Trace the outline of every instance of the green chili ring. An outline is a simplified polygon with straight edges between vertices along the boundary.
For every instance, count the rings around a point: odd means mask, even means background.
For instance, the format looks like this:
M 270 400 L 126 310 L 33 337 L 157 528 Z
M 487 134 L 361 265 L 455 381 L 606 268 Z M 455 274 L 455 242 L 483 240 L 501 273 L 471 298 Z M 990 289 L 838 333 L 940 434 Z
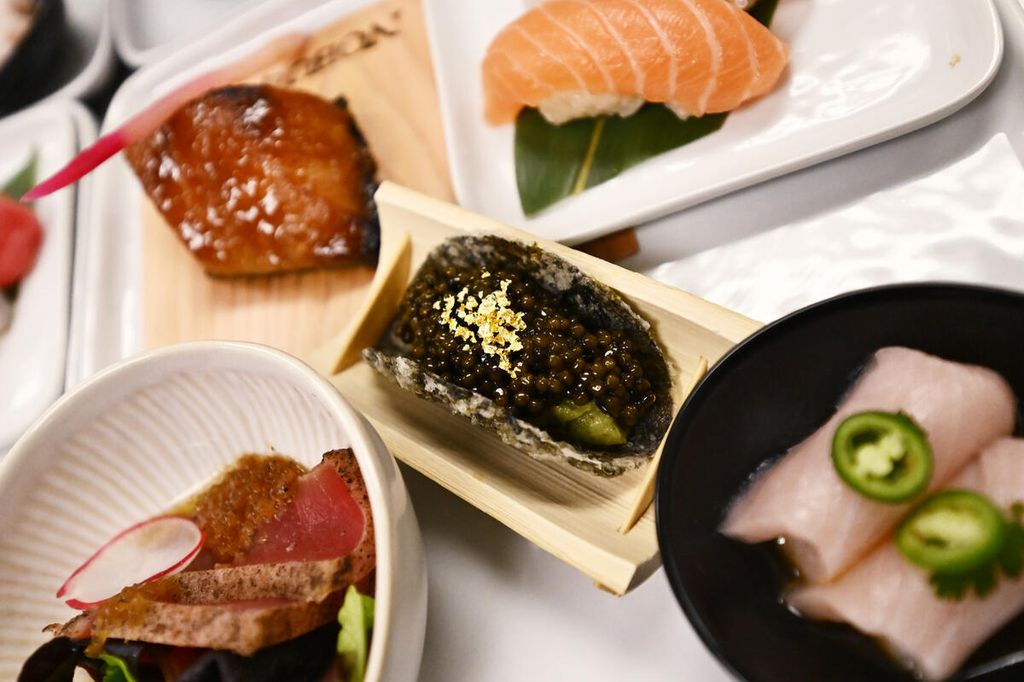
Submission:
M 859 493 L 873 500 L 888 503 L 902 503 L 910 500 L 927 488 L 932 476 L 933 468 L 932 449 L 924 432 L 907 414 L 876 411 L 868 411 L 851 415 L 842 421 L 836 430 L 832 445 L 832 460 L 837 473 L 844 482 Z M 874 471 L 868 464 L 875 464 Z
M 944 490 L 928 497 L 908 514 L 896 531 L 896 545 L 907 559 L 920 567 L 942 574 L 963 574 L 996 562 L 1008 536 L 1007 522 L 1001 511 L 985 495 L 969 490 Z

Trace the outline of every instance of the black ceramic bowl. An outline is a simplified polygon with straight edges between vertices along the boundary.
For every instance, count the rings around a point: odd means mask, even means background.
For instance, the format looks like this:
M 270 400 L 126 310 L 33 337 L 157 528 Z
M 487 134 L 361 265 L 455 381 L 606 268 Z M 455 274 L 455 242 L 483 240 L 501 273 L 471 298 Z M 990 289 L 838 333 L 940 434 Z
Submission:
M 0 114 L 12 112 L 37 100 L 55 89 L 56 70 L 62 54 L 67 50 L 70 36 L 65 19 L 63 0 L 34 0 L 33 16 L 28 31 L 15 48 L 0 65 Z
M 659 543 L 668 578 L 683 609 L 705 644 L 735 674 L 751 682 L 817 681 L 902 681 L 914 679 L 888 658 L 872 640 L 843 625 L 805 620 L 788 611 L 778 598 L 792 573 L 772 543 L 748 546 L 720 535 L 717 530 L 731 501 L 758 466 L 802 440 L 827 420 L 854 373 L 881 346 L 904 345 L 953 360 L 988 366 L 1006 377 L 1018 396 L 1024 396 L 1024 295 L 1005 291 L 963 285 L 919 284 L 876 288 L 843 295 L 803 309 L 753 334 L 717 363 L 680 412 L 671 428 L 658 477 L 656 508 Z M 1018 617 L 973 654 L 958 677 L 989 681 L 1024 679 L 1024 668 L 1011 666 L 1005 659 L 1024 648 L 1024 617 Z

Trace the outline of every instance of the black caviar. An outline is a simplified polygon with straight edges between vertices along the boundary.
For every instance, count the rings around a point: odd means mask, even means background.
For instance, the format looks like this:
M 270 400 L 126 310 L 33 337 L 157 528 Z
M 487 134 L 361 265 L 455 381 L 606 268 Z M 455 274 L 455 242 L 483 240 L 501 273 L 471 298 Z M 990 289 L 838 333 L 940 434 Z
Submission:
M 567 406 L 595 405 L 626 433 L 645 417 L 658 400 L 655 383 L 664 382 L 648 357 L 650 351 L 633 331 L 602 328 L 573 309 L 561 294 L 548 290 L 521 268 L 501 266 L 456 268 L 428 261 L 410 286 L 402 302 L 394 331 L 406 348 L 405 352 L 425 369 L 493 400 L 497 405 L 511 410 L 516 416 L 563 438 L 567 435 L 557 416 Z M 517 314 L 521 324 L 513 326 L 517 350 L 502 354 L 486 352 L 483 343 L 457 335 L 444 320 L 444 313 L 454 298 L 455 306 L 472 298 L 478 302 L 492 292 L 504 292 L 507 308 Z

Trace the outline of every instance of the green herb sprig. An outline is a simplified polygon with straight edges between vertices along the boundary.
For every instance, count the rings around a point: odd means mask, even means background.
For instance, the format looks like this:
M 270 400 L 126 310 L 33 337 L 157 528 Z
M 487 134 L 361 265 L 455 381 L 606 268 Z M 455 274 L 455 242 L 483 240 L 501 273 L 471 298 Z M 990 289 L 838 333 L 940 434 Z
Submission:
M 945 573 L 938 571 L 932 572 L 929 581 L 939 598 L 960 602 L 972 590 L 977 597 L 982 598 L 990 594 L 997 584 L 1001 572 L 1006 578 L 1015 579 L 1021 576 L 1024 562 L 1024 504 L 1017 502 L 1010 507 L 1010 518 L 1006 519 L 1007 527 L 1006 538 L 1002 548 L 995 561 L 965 573 Z
M 133 672 L 132 668 L 127 661 L 117 656 L 103 652 L 100 657 L 106 665 L 103 677 L 101 682 L 137 682 L 137 679 Z
M 27 162 L 0 188 L 0 193 L 14 200 L 18 200 L 34 186 L 36 179 L 38 160 L 38 156 L 37 152 L 34 148 Z

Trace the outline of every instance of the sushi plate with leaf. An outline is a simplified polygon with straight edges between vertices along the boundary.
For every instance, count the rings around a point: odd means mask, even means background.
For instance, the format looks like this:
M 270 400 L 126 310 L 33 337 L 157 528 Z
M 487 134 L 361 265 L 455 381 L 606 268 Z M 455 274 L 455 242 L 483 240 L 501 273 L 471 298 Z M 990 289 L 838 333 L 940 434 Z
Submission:
M 595 25 L 612 37 L 630 34 L 629 19 L 606 0 L 607 14 L 597 24 L 581 3 L 504 0 L 469 6 L 450 0 L 427 0 L 424 4 L 436 72 L 455 192 L 463 205 L 551 239 L 574 242 L 654 218 L 755 183 L 909 132 L 951 114 L 983 91 L 998 69 L 1004 44 L 999 19 L 991 2 L 860 3 L 765 0 L 754 4 L 742 30 L 749 36 L 762 31 L 780 43 L 785 62 L 780 66 L 765 57 L 756 37 L 736 47 L 718 28 L 717 42 L 700 43 L 695 52 L 712 50 L 708 68 L 723 73 L 748 70 L 736 65 L 756 51 L 755 76 L 731 102 L 711 85 L 699 106 L 688 106 L 678 94 L 691 76 L 678 66 L 677 87 L 659 89 L 650 76 L 686 63 L 690 43 L 663 27 L 691 23 L 696 31 L 707 25 L 686 17 L 675 23 L 663 3 L 641 3 L 649 21 L 650 41 L 677 52 L 672 64 L 654 64 L 655 54 L 621 41 L 601 46 Z M 491 111 L 498 91 L 524 108 L 500 116 Z M 619 69 L 625 60 L 648 79 L 646 84 Z M 754 81 L 765 69 L 777 75 L 762 88 Z M 576 75 L 551 64 L 559 60 L 581 66 Z M 505 72 L 494 68 L 492 52 L 504 52 Z M 708 21 L 716 27 L 738 20 L 730 16 Z M 696 83 L 711 83 L 711 73 L 695 73 Z M 548 30 L 553 25 L 564 33 L 561 41 Z
M 71 265 L 76 219 L 76 192 L 66 192 L 25 205 L 15 201 L 33 182 L 33 178 L 57 169 L 95 136 L 95 124 L 82 106 L 69 101 L 34 107 L 0 122 L 0 186 L 5 198 L 0 199 L 3 217 L 0 235 L 4 256 L 0 264 L 0 307 L 0 450 L 2 454 L 62 391 L 71 300 Z

